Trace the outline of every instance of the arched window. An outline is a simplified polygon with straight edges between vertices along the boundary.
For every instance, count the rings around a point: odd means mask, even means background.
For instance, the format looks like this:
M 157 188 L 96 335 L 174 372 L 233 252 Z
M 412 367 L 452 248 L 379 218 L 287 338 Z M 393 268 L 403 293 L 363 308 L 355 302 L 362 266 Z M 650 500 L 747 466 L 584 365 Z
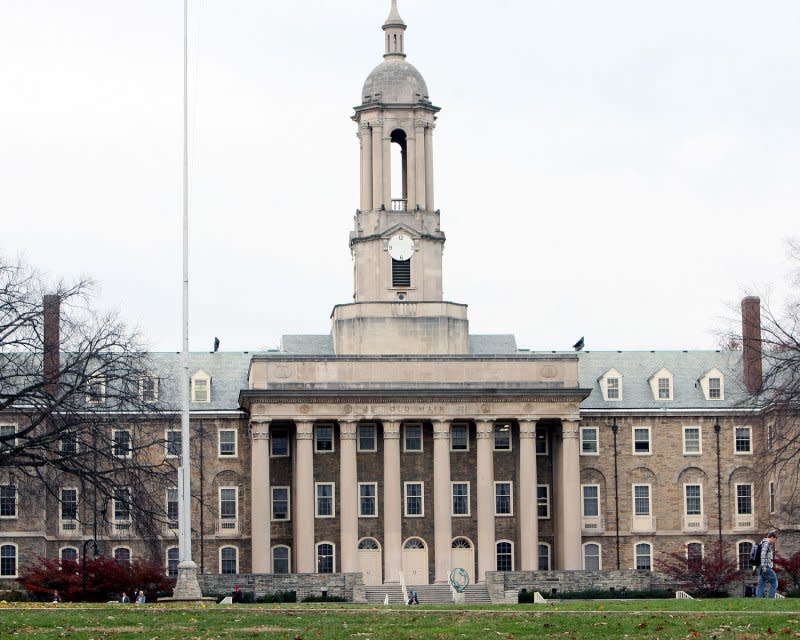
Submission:
M 178 573 L 179 555 L 179 547 L 169 547 L 166 552 L 166 561 L 167 575 L 171 577 L 177 577 Z
M 13 544 L 7 544 L 0 546 L 0 577 L 17 577 L 17 545 Z
M 652 568 L 652 545 L 649 543 L 637 543 L 635 546 L 635 569 L 640 570 L 645 570 L 650 571 Z
M 317 573 L 334 573 L 335 567 L 335 560 L 334 545 L 329 542 L 322 542 L 317 544 Z
M 230 546 L 226 546 L 221 548 L 219 552 L 220 562 L 220 574 L 238 574 L 238 548 Z
M 702 543 L 696 542 L 691 542 L 687 544 L 687 567 L 689 571 L 696 572 L 701 570 L 703 557 L 703 547 Z
M 509 541 L 498 541 L 496 545 L 496 563 L 497 571 L 513 571 L 513 544 Z
M 419 538 L 410 538 L 405 542 L 404 547 L 406 549 L 424 549 L 426 548 L 425 544 L 423 540 Z
M 116 562 L 123 564 L 129 564 L 131 560 L 131 552 L 130 548 L 126 547 L 117 547 L 113 549 L 113 556 Z
M 455 538 L 452 542 L 451 547 L 455 549 L 472 549 L 472 544 L 468 539 L 461 537 Z
M 551 568 L 551 560 L 550 545 L 547 543 L 540 543 L 538 546 L 538 567 L 540 571 L 549 571 Z
M 286 574 L 290 573 L 290 547 L 283 545 L 279 545 L 272 548 L 272 567 L 273 573 L 280 574 Z
M 358 545 L 358 550 L 379 550 L 379 545 L 377 541 L 373 538 L 363 538 Z
M 60 559 L 62 563 L 74 563 L 78 561 L 78 549 L 73 547 L 63 547 L 60 551 Z
M 399 211 L 406 211 L 408 204 L 407 197 L 408 199 L 407 142 L 407 137 L 405 132 L 401 129 L 394 129 L 391 134 L 391 147 L 390 152 L 391 174 L 391 188 L 392 210 Z
M 601 546 L 596 543 L 587 543 L 583 545 L 583 569 L 589 571 L 597 571 L 601 570 Z
M 741 571 L 750 571 L 750 556 L 754 543 L 750 541 L 740 541 L 737 545 L 737 549 L 738 569 Z

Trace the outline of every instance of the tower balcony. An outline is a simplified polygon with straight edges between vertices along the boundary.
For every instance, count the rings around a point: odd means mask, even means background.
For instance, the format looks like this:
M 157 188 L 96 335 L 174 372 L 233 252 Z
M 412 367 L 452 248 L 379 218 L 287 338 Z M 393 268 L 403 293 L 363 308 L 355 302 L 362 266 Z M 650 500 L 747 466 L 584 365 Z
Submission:
M 392 211 L 407 211 L 407 206 L 408 202 L 407 199 L 394 199 L 394 197 L 391 201 L 391 207 Z

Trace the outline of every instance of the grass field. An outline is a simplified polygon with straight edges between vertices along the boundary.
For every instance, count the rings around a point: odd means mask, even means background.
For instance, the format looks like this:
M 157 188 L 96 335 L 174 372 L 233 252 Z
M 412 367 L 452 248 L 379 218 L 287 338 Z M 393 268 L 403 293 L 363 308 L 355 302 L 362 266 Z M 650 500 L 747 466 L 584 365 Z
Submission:
M 668 600 L 623 602 L 615 601 L 576 601 L 552 604 L 485 607 L 383 607 L 348 605 L 239 605 L 235 606 L 121 605 L 0 605 L 0 638 L 101 640 L 112 639 L 169 640 L 196 640 L 261 638 L 298 640 L 325 639 L 385 639 L 398 640 L 423 638 L 446 639 L 590 638 L 595 639 L 735 639 L 740 640 L 800 638 L 800 600 L 723 599 L 687 601 Z

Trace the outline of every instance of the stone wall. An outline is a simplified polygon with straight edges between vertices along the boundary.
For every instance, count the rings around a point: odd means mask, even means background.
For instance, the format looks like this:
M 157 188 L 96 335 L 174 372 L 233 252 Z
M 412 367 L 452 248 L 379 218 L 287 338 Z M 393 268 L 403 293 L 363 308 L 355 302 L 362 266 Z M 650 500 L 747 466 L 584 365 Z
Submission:
M 593 590 L 646 590 L 664 587 L 663 578 L 649 571 L 623 570 L 619 571 L 584 571 L 486 572 L 486 585 L 493 603 L 504 603 L 506 599 L 506 591 L 518 591 L 524 588 L 528 591 L 539 591 L 545 598 L 554 597 L 559 593 Z
M 346 574 L 240 574 L 236 575 L 206 574 L 198 575 L 198 580 L 203 594 L 231 594 L 237 583 L 243 593 L 253 593 L 258 597 L 272 593 L 284 591 L 296 591 L 298 603 L 308 596 L 319 596 L 326 592 L 328 596 L 340 597 L 352 602 L 359 603 L 366 602 L 364 586 L 360 572 Z

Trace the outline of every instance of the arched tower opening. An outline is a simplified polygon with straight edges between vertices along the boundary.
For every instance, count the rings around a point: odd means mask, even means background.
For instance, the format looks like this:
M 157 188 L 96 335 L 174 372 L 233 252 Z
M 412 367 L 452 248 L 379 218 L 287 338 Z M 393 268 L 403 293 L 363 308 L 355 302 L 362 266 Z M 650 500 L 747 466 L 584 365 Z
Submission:
M 391 134 L 391 139 L 390 165 L 391 171 L 391 190 L 392 210 L 397 211 L 406 211 L 408 202 L 408 168 L 407 137 L 405 132 L 400 129 L 394 129 Z

